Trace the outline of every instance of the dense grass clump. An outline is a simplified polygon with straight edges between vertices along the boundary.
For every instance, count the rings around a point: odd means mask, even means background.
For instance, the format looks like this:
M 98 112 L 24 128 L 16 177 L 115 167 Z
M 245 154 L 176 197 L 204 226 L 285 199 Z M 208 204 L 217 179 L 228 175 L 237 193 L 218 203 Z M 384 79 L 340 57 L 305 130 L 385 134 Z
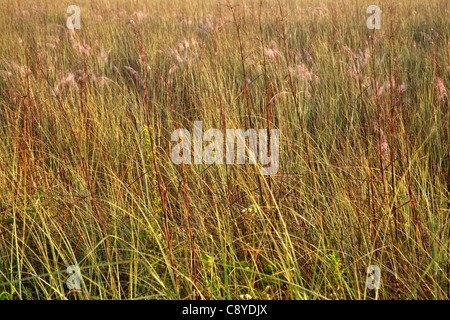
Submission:
M 449 14 L 448 1 L 381 1 L 381 30 L 366 27 L 368 0 L 341 1 L 243 0 L 76 1 L 81 10 L 81 30 L 66 28 L 68 1 L 32 0 L 1 1 L 0 19 L 0 161 L 0 299 L 238 299 L 246 294 L 256 299 L 450 299 L 450 170 L 449 95 L 450 65 Z M 258 164 L 173 164 L 171 132 L 182 127 L 193 133 L 194 121 L 202 121 L 203 129 L 278 129 L 280 133 L 279 171 L 273 176 L 261 176 Z M 377 265 L 381 271 L 381 289 L 368 290 L 366 283 L 368 265 Z M 80 266 L 81 290 L 68 290 L 66 268 Z

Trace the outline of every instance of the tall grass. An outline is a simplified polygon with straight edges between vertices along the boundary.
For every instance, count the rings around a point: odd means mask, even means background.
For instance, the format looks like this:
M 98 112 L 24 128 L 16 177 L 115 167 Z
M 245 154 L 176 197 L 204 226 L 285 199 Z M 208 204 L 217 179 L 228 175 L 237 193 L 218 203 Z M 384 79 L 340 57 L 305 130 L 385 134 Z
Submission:
M 82 29 L 69 31 L 66 26 L 68 1 L 1 1 L 0 21 L 0 131 L 0 299 L 237 299 L 247 294 L 256 299 L 450 299 L 449 244 L 450 182 L 449 83 L 450 60 L 448 3 L 444 1 L 381 2 L 382 18 L 380 31 L 366 28 L 368 1 L 292 1 L 288 0 L 202 1 L 80 1 Z M 171 133 L 179 127 L 192 132 L 196 120 L 201 120 L 205 129 L 280 129 L 280 169 L 275 176 L 262 176 L 256 165 L 175 165 L 170 158 L 172 148 Z M 368 265 L 378 265 L 381 270 L 381 289 L 369 290 L 366 285 Z M 81 290 L 69 290 L 66 284 L 70 264 L 81 267 Z

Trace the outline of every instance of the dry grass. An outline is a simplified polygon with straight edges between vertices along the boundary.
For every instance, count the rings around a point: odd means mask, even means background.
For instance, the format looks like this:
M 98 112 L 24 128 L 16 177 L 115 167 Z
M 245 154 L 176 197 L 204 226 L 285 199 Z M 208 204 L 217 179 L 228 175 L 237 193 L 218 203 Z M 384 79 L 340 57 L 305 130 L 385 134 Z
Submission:
M 370 31 L 366 26 L 368 1 L 178 1 L 81 1 L 82 29 L 70 32 L 65 26 L 69 1 L 3 1 L 0 16 L 0 142 L 0 299 L 238 299 L 241 295 L 264 299 L 450 299 L 449 240 L 450 187 L 449 114 L 449 10 L 445 1 L 381 2 L 382 29 Z M 280 129 L 280 169 L 275 176 L 262 176 L 257 165 L 175 165 L 170 159 L 172 131 L 180 127 L 192 132 L 196 120 L 201 120 L 204 128 Z M 67 266 L 81 266 L 82 290 L 67 290 Z M 371 264 L 381 268 L 381 289 L 367 290 L 366 269 Z

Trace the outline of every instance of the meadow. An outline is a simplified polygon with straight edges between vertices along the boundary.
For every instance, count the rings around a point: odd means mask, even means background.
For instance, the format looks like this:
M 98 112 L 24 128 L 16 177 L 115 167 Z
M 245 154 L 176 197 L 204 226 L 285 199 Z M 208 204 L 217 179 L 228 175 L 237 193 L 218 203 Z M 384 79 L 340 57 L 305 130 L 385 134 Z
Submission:
M 0 0 L 0 265 L 0 299 L 265 299 L 450 299 L 450 141 L 449 122 L 450 45 L 450 9 L 448 0 L 411 1 L 321 0 L 141 0 L 54 0 Z M 279 168 L 274 175 L 261 175 L 261 164 L 173 163 L 171 134 L 181 127 L 192 133 L 195 121 L 202 121 L 203 129 L 279 129 Z M 366 9 L 372 4 L 381 7 L 381 29 L 368 29 Z M 80 29 L 67 28 L 68 6 L 80 7 Z M 377 279 L 366 271 L 371 265 L 380 268 L 378 289 L 367 285 Z

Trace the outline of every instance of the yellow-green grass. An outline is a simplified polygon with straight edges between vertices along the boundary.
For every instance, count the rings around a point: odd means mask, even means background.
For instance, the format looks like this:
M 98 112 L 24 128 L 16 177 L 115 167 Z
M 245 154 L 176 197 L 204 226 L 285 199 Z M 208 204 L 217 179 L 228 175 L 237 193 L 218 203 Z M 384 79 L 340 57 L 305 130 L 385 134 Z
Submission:
M 448 94 L 450 55 L 448 1 L 381 1 L 381 30 L 371 30 L 366 27 L 368 1 L 250 1 L 165 0 L 153 1 L 13 1 L 1 0 L 0 23 L 0 190 L 0 299 L 237 299 L 246 294 L 258 299 L 450 299 L 449 230 L 449 99 Z M 199 120 L 205 129 L 280 129 L 280 166 L 277 175 L 263 177 L 256 165 L 175 165 L 171 159 L 171 133 L 179 127 L 193 132 L 193 122 Z M 68 6 L 77 4 L 81 10 L 81 29 L 70 33 L 66 26 Z M 78 264 L 82 275 L 81 290 L 68 290 L 66 268 Z M 368 265 L 381 267 L 381 289 L 369 290 L 366 285 Z

